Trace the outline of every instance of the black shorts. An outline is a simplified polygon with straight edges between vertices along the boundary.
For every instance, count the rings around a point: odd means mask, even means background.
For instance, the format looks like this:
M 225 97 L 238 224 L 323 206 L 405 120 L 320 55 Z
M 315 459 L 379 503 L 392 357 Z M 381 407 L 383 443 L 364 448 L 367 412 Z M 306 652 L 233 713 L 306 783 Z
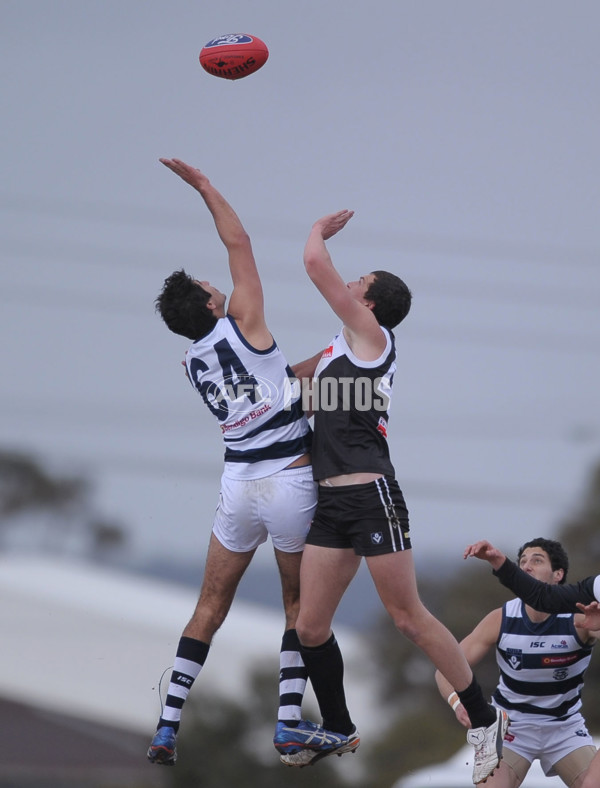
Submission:
M 356 555 L 371 556 L 411 549 L 408 514 L 403 495 L 396 480 L 391 478 L 382 477 L 374 481 L 364 484 L 341 486 L 319 486 L 317 507 L 306 540 L 306 544 L 332 548 L 353 548 Z

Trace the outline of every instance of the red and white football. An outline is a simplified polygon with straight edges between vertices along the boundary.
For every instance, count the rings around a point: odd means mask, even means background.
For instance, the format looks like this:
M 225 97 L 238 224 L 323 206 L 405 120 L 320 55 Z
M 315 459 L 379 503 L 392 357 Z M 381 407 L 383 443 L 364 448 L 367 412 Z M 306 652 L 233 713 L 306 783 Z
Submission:
M 199 56 L 200 63 L 207 73 L 224 79 L 235 80 L 245 77 L 255 72 L 265 64 L 269 55 L 267 45 L 260 39 L 247 33 L 235 33 L 220 36 L 209 41 L 202 49 Z

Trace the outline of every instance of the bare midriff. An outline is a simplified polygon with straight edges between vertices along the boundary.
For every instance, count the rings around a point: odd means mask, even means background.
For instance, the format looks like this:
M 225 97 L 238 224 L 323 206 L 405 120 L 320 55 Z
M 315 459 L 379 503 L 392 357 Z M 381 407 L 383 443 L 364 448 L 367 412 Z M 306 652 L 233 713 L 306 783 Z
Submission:
M 366 484 L 382 477 L 383 474 L 370 472 L 359 472 L 361 473 L 344 474 L 319 480 L 319 486 L 344 486 L 362 484 Z
M 311 454 L 305 454 L 298 458 L 288 465 L 285 469 L 287 469 L 306 466 L 311 464 Z

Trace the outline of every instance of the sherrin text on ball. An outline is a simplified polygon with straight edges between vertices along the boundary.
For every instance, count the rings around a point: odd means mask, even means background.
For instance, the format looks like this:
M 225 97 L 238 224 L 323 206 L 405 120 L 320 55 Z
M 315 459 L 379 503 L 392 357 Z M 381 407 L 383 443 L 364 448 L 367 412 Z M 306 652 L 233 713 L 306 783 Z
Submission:
M 255 36 L 244 33 L 232 33 L 220 36 L 209 41 L 202 49 L 199 57 L 200 63 L 206 72 L 212 75 L 226 79 L 235 80 L 248 76 L 262 67 L 267 61 L 269 54 L 266 44 L 260 39 Z

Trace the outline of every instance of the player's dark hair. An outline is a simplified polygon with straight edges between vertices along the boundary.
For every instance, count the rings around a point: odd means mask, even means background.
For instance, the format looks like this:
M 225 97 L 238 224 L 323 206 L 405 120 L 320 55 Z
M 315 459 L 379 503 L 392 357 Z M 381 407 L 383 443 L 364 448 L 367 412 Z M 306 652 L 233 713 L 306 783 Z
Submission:
M 163 287 L 155 302 L 155 307 L 170 330 L 193 341 L 197 340 L 211 331 L 218 320 L 206 305 L 211 298 L 211 294 L 202 288 L 203 287 L 182 269 L 172 273 L 164 282 Z
M 557 541 L 539 537 L 527 542 L 519 548 L 517 560 L 520 564 L 520 559 L 525 549 L 535 547 L 540 547 L 546 552 L 550 560 L 552 569 L 554 571 L 561 569 L 563 570 L 563 576 L 559 584 L 565 583 L 567 576 L 569 565 L 569 561 L 568 556 L 561 543 Z
M 397 275 L 384 271 L 373 271 L 374 279 L 365 294 L 365 299 L 374 302 L 373 312 L 379 324 L 389 329 L 394 328 L 404 319 L 410 310 L 412 295 L 408 287 Z

